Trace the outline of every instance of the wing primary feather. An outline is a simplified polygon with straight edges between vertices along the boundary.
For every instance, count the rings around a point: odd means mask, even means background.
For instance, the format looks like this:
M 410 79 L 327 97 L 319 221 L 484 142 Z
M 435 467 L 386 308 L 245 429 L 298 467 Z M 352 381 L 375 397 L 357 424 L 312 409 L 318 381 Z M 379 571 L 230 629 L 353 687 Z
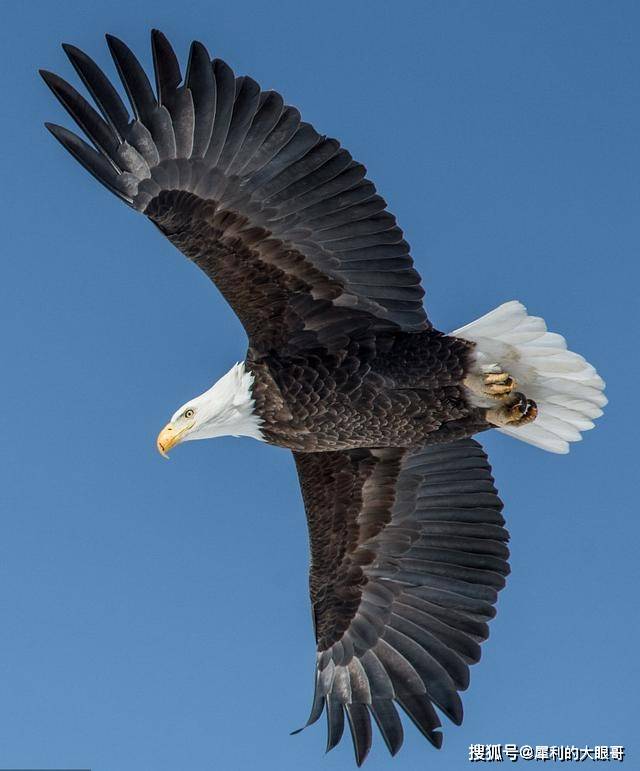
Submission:
M 195 40 L 191 45 L 185 80 L 187 87 L 192 95 L 195 119 L 192 155 L 198 157 L 203 157 L 207 152 L 211 140 L 216 110 L 216 98 L 217 88 L 209 54 L 204 45 Z
M 225 143 L 220 155 L 217 165 L 222 169 L 227 169 L 234 159 L 246 137 L 259 104 L 260 94 L 260 87 L 255 81 L 246 75 L 236 79 L 235 90 L 235 100 L 231 119 Z
M 148 78 L 142 67 L 135 56 L 125 43 L 114 36 L 107 34 L 106 38 L 109 49 L 136 116 L 140 121 L 149 126 L 157 104 L 157 101 Z
M 212 166 L 216 166 L 226 141 L 233 112 L 236 84 L 234 74 L 230 67 L 220 59 L 214 59 L 211 66 L 216 85 L 216 107 L 211 139 L 205 156 Z
M 176 157 L 182 159 L 189 159 L 192 154 L 194 137 L 195 121 L 194 106 L 191 92 L 187 89 L 181 88 L 176 93 L 173 105 L 169 110 L 171 115 L 176 144 Z
M 153 30 L 151 37 L 154 69 L 157 91 L 157 98 L 159 107 L 165 106 L 171 116 L 176 148 L 175 154 L 177 158 L 190 158 L 192 153 L 194 134 L 194 106 L 191 94 L 188 88 L 181 88 L 182 77 L 178 60 L 170 44 L 164 35 L 157 30 Z
M 148 128 L 140 120 L 134 120 L 129 129 L 126 140 L 140 153 L 154 173 L 157 171 L 157 166 L 160 162 L 160 154 L 152 136 Z
M 134 179 L 122 174 L 118 174 L 106 158 L 91 147 L 79 137 L 63 127 L 50 123 L 45 123 L 45 126 L 51 133 L 97 180 L 129 205 L 133 204 L 133 197 L 135 190 L 131 189 L 127 190 L 123 188 L 129 178 Z
M 390 676 L 382 663 L 372 650 L 368 649 L 361 655 L 360 660 L 368 680 L 372 700 L 377 699 L 393 699 L 395 695 L 394 687 Z
M 171 116 L 166 106 L 163 105 L 156 108 L 151 112 L 147 123 L 157 149 L 161 160 L 172 159 L 177 158 L 177 148 L 176 137 Z
M 391 699 L 373 699 L 369 708 L 391 755 L 395 756 L 402 745 L 404 736 L 401 720 Z
M 122 140 L 127 133 L 130 120 L 129 113 L 124 103 L 114 87 L 95 62 L 86 54 L 78 48 L 70 44 L 64 43 L 62 47 L 79 76 L 106 120 Z
M 464 660 L 455 652 L 426 629 L 409 620 L 403 615 L 396 615 L 401 613 L 401 609 L 396 609 L 396 613 L 392 614 L 390 623 L 395 630 L 407 636 L 424 649 L 439 665 L 443 667 L 452 679 L 456 689 L 465 690 L 469 684 L 469 670 Z M 408 616 L 412 611 L 407 611 Z
M 327 730 L 328 733 L 327 740 L 326 752 L 328 752 L 336 746 L 342 737 L 344 729 L 344 711 L 342 703 L 336 698 L 329 695 L 326 698 Z
M 151 44 L 156 86 L 157 99 L 159 104 L 164 104 L 170 111 L 174 103 L 177 90 L 182 80 L 179 62 L 171 45 L 164 34 L 156 28 L 151 31 Z
M 325 706 L 325 695 L 321 686 L 319 673 L 317 673 L 315 678 L 314 689 L 314 693 L 312 705 L 309 716 L 305 724 L 298 729 L 291 732 L 291 736 L 299 733 L 305 728 L 314 723 L 320 718 Z
M 441 725 L 436 713 L 427 697 L 423 695 L 414 695 L 404 694 L 398 696 L 396 700 L 411 720 L 432 745 L 438 749 L 442 746 L 443 734 L 437 730 Z
M 369 713 L 365 705 L 357 702 L 353 702 L 345 706 L 353 744 L 356 762 L 357 766 L 360 767 L 366 758 L 371 748 L 372 738 L 371 723 Z
M 69 84 L 63 79 L 53 73 L 40 69 L 40 75 L 56 97 L 78 125 L 110 162 L 117 172 L 121 170 L 117 162 L 117 155 L 120 143 L 118 138 L 107 123 L 84 98 Z
M 389 626 L 385 630 L 384 640 L 408 661 L 422 679 L 429 697 L 452 721 L 458 725 L 462 722 L 462 704 L 454 683 L 446 669 L 414 640 L 403 633 Z

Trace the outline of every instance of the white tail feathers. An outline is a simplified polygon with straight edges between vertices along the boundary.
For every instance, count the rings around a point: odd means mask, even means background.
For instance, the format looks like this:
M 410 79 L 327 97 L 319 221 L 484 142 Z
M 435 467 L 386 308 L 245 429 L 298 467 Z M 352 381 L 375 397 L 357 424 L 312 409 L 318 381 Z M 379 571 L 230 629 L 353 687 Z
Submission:
M 537 403 L 538 415 L 534 422 L 520 426 L 498 428 L 501 432 L 551 452 L 564 453 L 569 452 L 569 442 L 581 440 L 581 432 L 595 427 L 592 420 L 602 415 L 602 407 L 608 402 L 603 393 L 605 384 L 594 368 L 581 356 L 567 349 L 565 340 L 560 334 L 548 332 L 543 318 L 529 316 L 525 307 L 519 301 L 510 301 L 450 334 L 476 343 L 476 360 L 479 371 L 487 372 L 498 366 L 516 379 L 518 390 Z

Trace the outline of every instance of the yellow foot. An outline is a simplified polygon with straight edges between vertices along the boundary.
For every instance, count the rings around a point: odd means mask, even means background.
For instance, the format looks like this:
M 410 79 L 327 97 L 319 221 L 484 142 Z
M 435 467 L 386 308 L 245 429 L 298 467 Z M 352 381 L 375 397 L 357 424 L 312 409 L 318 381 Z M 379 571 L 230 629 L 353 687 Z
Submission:
M 511 393 L 511 398 L 509 402 L 497 408 L 488 409 L 485 414 L 486 420 L 490 423 L 496 426 L 522 426 L 534 421 L 538 413 L 537 404 L 532 400 L 527 398 L 520 392 Z
M 466 387 L 478 396 L 494 400 L 501 401 L 512 400 L 515 391 L 517 387 L 517 382 L 506 372 L 501 371 L 482 374 L 476 374 L 468 375 L 464 380 Z

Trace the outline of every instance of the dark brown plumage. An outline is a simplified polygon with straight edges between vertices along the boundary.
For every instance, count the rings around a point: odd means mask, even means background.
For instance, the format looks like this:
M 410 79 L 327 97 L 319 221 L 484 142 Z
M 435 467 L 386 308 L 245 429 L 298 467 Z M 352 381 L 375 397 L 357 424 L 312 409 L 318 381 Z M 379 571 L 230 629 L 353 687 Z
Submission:
M 468 665 L 477 661 L 498 592 L 508 571 L 507 534 L 485 454 L 469 436 L 488 427 L 483 410 L 469 404 L 463 383 L 474 344 L 438 332 L 429 324 L 422 305 L 423 290 L 399 228 L 361 166 L 335 140 L 322 137 L 274 92 L 263 92 L 250 77 L 236 78 L 225 63 L 211 59 L 202 44 L 193 43 L 184 85 L 174 53 L 162 33 L 152 33 L 156 92 L 126 45 L 111 36 L 107 40 L 133 109 L 133 118 L 105 76 L 85 54 L 70 45 L 64 48 L 101 112 L 101 116 L 67 82 L 45 71 L 45 81 L 94 144 L 93 148 L 61 126 L 47 125 L 56 138 L 107 188 L 143 213 L 215 282 L 242 322 L 250 339 L 246 365 L 254 375 L 253 396 L 266 440 L 293 450 L 308 519 L 311 545 L 310 586 L 318 648 L 317 679 L 310 723 L 326 708 L 330 748 L 340 740 L 346 714 L 359 764 L 370 748 L 372 715 L 393 754 L 402 744 L 402 727 L 394 704 L 399 704 L 436 748 L 443 741 L 433 704 L 457 724 L 463 717 L 458 692 L 468 686 Z
M 476 441 L 465 439 L 415 450 L 392 448 L 294 454 L 308 518 L 311 544 L 310 588 L 318 647 L 316 691 L 309 723 L 317 719 L 326 703 L 329 720 L 329 748 L 340 739 L 343 708 L 350 718 L 357 761 L 362 762 L 370 747 L 369 713 L 360 711 L 356 728 L 349 710 L 355 705 L 366 705 L 377 722 L 391 752 L 396 754 L 403 733 L 393 704 L 395 700 L 437 748 L 441 744 L 440 724 L 432 703 L 457 724 L 462 721 L 462 706 L 457 692 L 469 684 L 468 665 L 480 659 L 479 642 L 488 636 L 487 622 L 494 614 L 493 604 L 508 572 L 507 534 L 486 456 Z

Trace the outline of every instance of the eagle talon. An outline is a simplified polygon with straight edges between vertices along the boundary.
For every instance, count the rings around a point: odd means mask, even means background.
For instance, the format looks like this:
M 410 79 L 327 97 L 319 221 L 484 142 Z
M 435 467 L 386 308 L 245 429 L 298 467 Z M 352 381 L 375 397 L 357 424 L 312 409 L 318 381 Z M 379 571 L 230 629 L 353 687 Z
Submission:
M 497 372 L 489 372 L 484 375 L 484 380 L 485 384 L 495 384 L 493 383 L 503 384 L 510 379 L 509 373 L 502 371 Z
M 506 372 L 501 372 L 497 373 L 488 373 L 483 376 L 483 393 L 487 396 L 502 400 L 511 396 L 517 387 L 516 381 Z
M 538 410 L 536 402 L 528 398 L 523 394 L 519 392 L 515 392 L 512 396 L 514 400 L 498 408 L 486 410 L 486 420 L 496 426 L 520 426 L 525 425 L 535 420 L 538 414 Z
M 478 396 L 499 401 L 511 400 L 517 387 L 517 382 L 506 371 L 500 371 L 496 372 L 486 372 L 483 374 L 475 374 L 468 376 L 465 380 L 465 384 L 472 392 Z

